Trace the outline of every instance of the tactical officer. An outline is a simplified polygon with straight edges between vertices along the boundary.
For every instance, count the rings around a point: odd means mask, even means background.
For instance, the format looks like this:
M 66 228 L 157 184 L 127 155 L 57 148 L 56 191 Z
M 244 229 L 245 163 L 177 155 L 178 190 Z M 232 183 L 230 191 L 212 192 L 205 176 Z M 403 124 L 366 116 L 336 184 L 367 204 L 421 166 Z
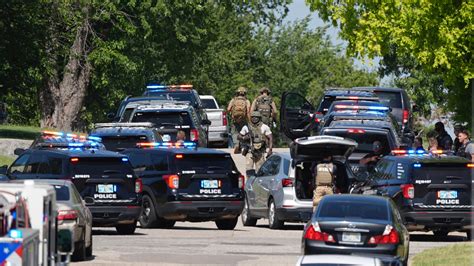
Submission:
M 239 87 L 236 92 L 236 96 L 228 103 L 227 111 L 230 115 L 232 119 L 231 132 L 233 145 L 235 146 L 234 153 L 240 153 L 240 148 L 238 144 L 237 138 L 240 131 L 242 130 L 243 126 L 247 124 L 247 118 L 250 113 L 250 105 L 251 107 L 250 101 L 246 98 L 247 90 L 245 87 Z
M 321 200 L 325 195 L 329 195 L 333 194 L 334 184 L 334 180 L 335 180 L 334 176 L 335 170 L 334 166 L 332 162 L 332 158 L 333 157 L 329 156 L 325 158 L 318 165 L 317 163 L 315 174 L 314 173 L 315 180 L 314 184 L 316 185 L 313 195 L 313 211 L 315 211 Z
M 262 115 L 257 111 L 253 111 L 251 115 L 250 122 L 249 124 L 244 126 L 240 132 L 238 138 L 242 143 L 246 142 L 249 148 L 249 152 L 245 154 L 246 158 L 246 170 L 256 169 L 254 170 L 258 172 L 258 170 L 265 160 L 265 158 L 272 154 L 272 133 L 270 127 L 262 122 Z M 268 146 L 268 152 L 266 150 Z M 241 153 L 244 155 L 244 152 Z
M 442 149 L 443 150 L 447 150 L 447 151 L 452 149 L 453 141 L 451 137 L 446 131 L 444 125 L 441 121 L 440 121 L 435 124 L 435 130 L 437 134 L 437 137 L 436 137 L 438 144 L 438 148 Z
M 469 136 L 469 132 L 466 130 L 461 130 L 458 134 L 458 138 L 461 144 L 456 154 L 458 156 L 466 158 L 474 162 L 474 143 L 470 141 Z
M 251 106 L 251 110 L 254 111 L 259 111 L 261 114 L 263 123 L 269 126 L 273 126 L 273 122 L 276 121 L 276 115 L 277 109 L 275 104 L 270 94 L 271 93 L 270 89 L 266 87 L 262 87 L 260 90 L 260 94 L 253 102 Z

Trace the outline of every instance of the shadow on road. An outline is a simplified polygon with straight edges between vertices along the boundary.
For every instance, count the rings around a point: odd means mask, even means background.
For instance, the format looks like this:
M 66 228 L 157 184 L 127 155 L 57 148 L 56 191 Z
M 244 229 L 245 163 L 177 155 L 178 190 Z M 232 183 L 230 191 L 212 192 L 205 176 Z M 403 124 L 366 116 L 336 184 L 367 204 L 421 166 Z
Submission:
M 284 227 L 280 229 L 275 230 L 277 231 L 279 230 L 292 231 L 303 231 L 304 227 L 304 225 L 300 224 L 291 224 L 287 225 L 284 225 Z M 268 225 L 257 225 L 254 227 L 261 228 L 267 228 L 269 230 L 273 230 L 268 228 Z
M 118 234 L 115 230 L 100 229 L 93 229 L 92 232 L 93 235 L 99 235 L 122 236 L 129 236 L 127 235 Z M 136 236 L 145 235 L 147 234 L 135 232 L 132 236 Z
M 465 236 L 457 235 L 449 235 L 445 237 L 438 237 L 431 234 L 416 234 L 411 233 L 410 236 L 410 241 L 427 242 L 462 242 L 466 241 L 466 237 Z

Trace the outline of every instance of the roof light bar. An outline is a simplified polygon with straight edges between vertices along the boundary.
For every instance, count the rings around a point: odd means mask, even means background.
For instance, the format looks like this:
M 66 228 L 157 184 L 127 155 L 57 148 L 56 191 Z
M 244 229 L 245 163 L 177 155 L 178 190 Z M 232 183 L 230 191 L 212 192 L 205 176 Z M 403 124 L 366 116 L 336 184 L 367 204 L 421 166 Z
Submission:
M 61 132 L 51 131 L 42 131 L 41 133 L 43 137 L 63 138 L 70 139 L 85 141 L 92 141 L 101 142 L 102 140 L 100 137 L 92 136 L 79 135 L 72 133 Z
M 174 85 L 147 85 L 146 89 L 150 91 L 157 90 L 157 91 L 161 90 L 172 89 L 192 89 L 193 87 L 193 85 L 189 84 L 178 84 Z
M 339 104 L 334 106 L 337 109 L 346 109 L 361 110 L 365 110 L 382 111 L 388 111 L 389 109 L 388 107 L 382 106 L 367 106 L 349 105 L 341 105 Z
M 193 149 L 197 147 L 197 144 L 194 142 L 142 142 L 135 145 L 140 148 L 186 148 Z

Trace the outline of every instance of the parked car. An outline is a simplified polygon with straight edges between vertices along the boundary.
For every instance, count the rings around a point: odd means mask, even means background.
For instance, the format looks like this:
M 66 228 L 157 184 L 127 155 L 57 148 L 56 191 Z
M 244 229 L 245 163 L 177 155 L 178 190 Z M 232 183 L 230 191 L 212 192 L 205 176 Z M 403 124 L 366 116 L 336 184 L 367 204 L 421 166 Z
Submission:
M 12 164 L 7 171 L 8 177 L 13 180 L 42 179 L 61 179 L 70 180 L 76 187 L 92 213 L 94 226 L 115 226 L 119 234 L 133 234 L 136 228 L 136 223 L 141 211 L 141 179 L 135 175 L 127 157 L 118 153 L 109 151 L 92 149 L 82 149 L 76 145 L 81 143 L 72 142 L 69 147 L 64 143 L 49 144 L 45 147 L 30 149 L 23 152 Z
M 73 233 L 75 247 L 71 258 L 75 261 L 82 261 L 92 256 L 93 250 L 92 225 L 92 213 L 86 205 L 73 183 L 67 180 L 51 180 L 46 179 L 42 180 L 36 180 L 35 183 L 40 184 L 50 185 L 56 190 L 56 200 L 57 210 L 58 230 L 65 229 L 70 229 Z
M 377 196 L 356 195 L 346 194 L 324 196 L 317 208 L 312 218 L 305 227 L 302 240 L 302 250 L 304 255 L 333 254 L 349 255 L 354 254 L 381 254 L 393 256 L 396 259 L 400 259 L 404 265 L 407 265 L 409 252 L 409 234 L 403 223 L 403 221 L 394 202 L 388 198 Z
M 224 230 L 233 230 L 237 223 L 238 217 L 242 211 L 244 196 L 243 188 L 244 184 L 244 178 L 237 169 L 230 155 L 222 151 L 204 148 L 195 148 L 195 143 L 186 142 L 181 144 L 143 143 L 137 149 L 128 149 L 122 152 L 129 157 L 137 176 L 142 177 L 144 194 L 143 199 L 143 211 L 140 216 L 140 223 L 143 228 L 172 228 L 176 221 L 188 221 L 192 222 L 215 221 L 217 228 Z
M 154 126 L 154 124 L 145 122 L 146 123 L 102 123 L 94 124 L 94 128 L 89 135 L 101 138 L 101 142 L 107 150 L 118 151 L 128 148 L 134 148 L 138 142 L 162 142 L 162 137 L 158 131 Z
M 472 176 L 474 176 L 474 164 L 464 158 L 453 156 L 434 154 L 427 154 L 422 151 L 404 150 L 394 150 L 392 155 L 383 157 L 376 166 L 374 172 L 370 174 L 367 180 L 358 186 L 353 193 L 374 194 L 387 196 L 393 199 L 400 211 L 403 219 L 409 230 L 418 231 L 433 231 L 435 236 L 444 237 L 450 232 L 457 231 L 466 232 L 468 240 L 472 240 L 472 194 Z
M 352 140 L 331 136 L 313 136 L 305 138 L 296 139 L 291 146 L 289 153 L 277 153 L 268 158 L 256 174 L 251 172 L 245 186 L 246 200 L 241 218 L 244 226 L 254 226 L 259 218 L 267 218 L 270 229 L 278 229 L 283 227 L 285 222 L 305 222 L 310 219 L 312 212 L 314 181 L 312 169 L 316 163 L 329 155 L 333 156 L 333 163 L 337 166 L 336 181 L 336 187 L 339 192 L 348 192 L 350 185 L 354 179 L 353 174 L 347 160 L 352 151 L 358 144 Z
M 212 95 L 200 95 L 201 101 L 204 109 L 207 115 L 207 118 L 211 121 L 211 125 L 209 127 L 209 144 L 225 148 L 229 147 L 228 146 L 229 136 L 228 132 L 227 115 L 225 110 L 219 108 L 218 103 Z

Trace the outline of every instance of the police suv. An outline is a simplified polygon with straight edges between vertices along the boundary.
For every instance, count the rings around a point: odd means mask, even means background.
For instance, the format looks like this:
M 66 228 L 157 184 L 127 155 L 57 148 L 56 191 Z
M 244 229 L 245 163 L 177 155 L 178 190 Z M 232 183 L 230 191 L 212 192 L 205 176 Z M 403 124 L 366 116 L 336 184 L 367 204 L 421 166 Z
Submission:
M 11 179 L 17 180 L 32 179 L 67 179 L 72 181 L 93 214 L 93 226 L 115 226 L 119 234 L 133 234 L 136 228 L 136 222 L 141 211 L 141 196 L 142 188 L 141 179 L 135 175 L 127 157 L 118 153 L 97 149 L 102 145 L 83 136 L 58 132 L 45 132 L 33 147 L 21 153 L 8 169 L 6 174 Z
M 375 194 L 391 197 L 398 206 L 401 214 L 409 230 L 421 230 L 432 231 L 437 236 L 442 237 L 453 231 L 459 231 L 466 232 L 468 239 L 472 240 L 472 214 L 473 210 L 472 199 L 472 177 L 474 173 L 474 165 L 467 159 L 455 156 L 443 154 L 441 150 L 434 153 L 427 153 L 422 150 L 392 150 L 393 155 L 383 157 L 376 166 L 374 172 L 370 174 L 367 180 L 353 190 L 352 193 Z
M 243 190 L 244 186 L 244 178 L 237 169 L 230 155 L 222 151 L 204 148 L 197 148 L 195 143 L 191 142 L 177 143 L 164 143 L 139 143 L 136 149 L 128 149 L 122 152 L 129 157 L 136 175 L 140 176 L 143 181 L 143 211 L 140 217 L 140 223 L 142 227 L 147 228 L 157 227 L 164 228 L 172 228 L 176 221 L 189 221 L 193 222 L 214 221 L 219 229 L 232 230 L 236 226 L 237 218 L 242 212 L 244 196 Z

